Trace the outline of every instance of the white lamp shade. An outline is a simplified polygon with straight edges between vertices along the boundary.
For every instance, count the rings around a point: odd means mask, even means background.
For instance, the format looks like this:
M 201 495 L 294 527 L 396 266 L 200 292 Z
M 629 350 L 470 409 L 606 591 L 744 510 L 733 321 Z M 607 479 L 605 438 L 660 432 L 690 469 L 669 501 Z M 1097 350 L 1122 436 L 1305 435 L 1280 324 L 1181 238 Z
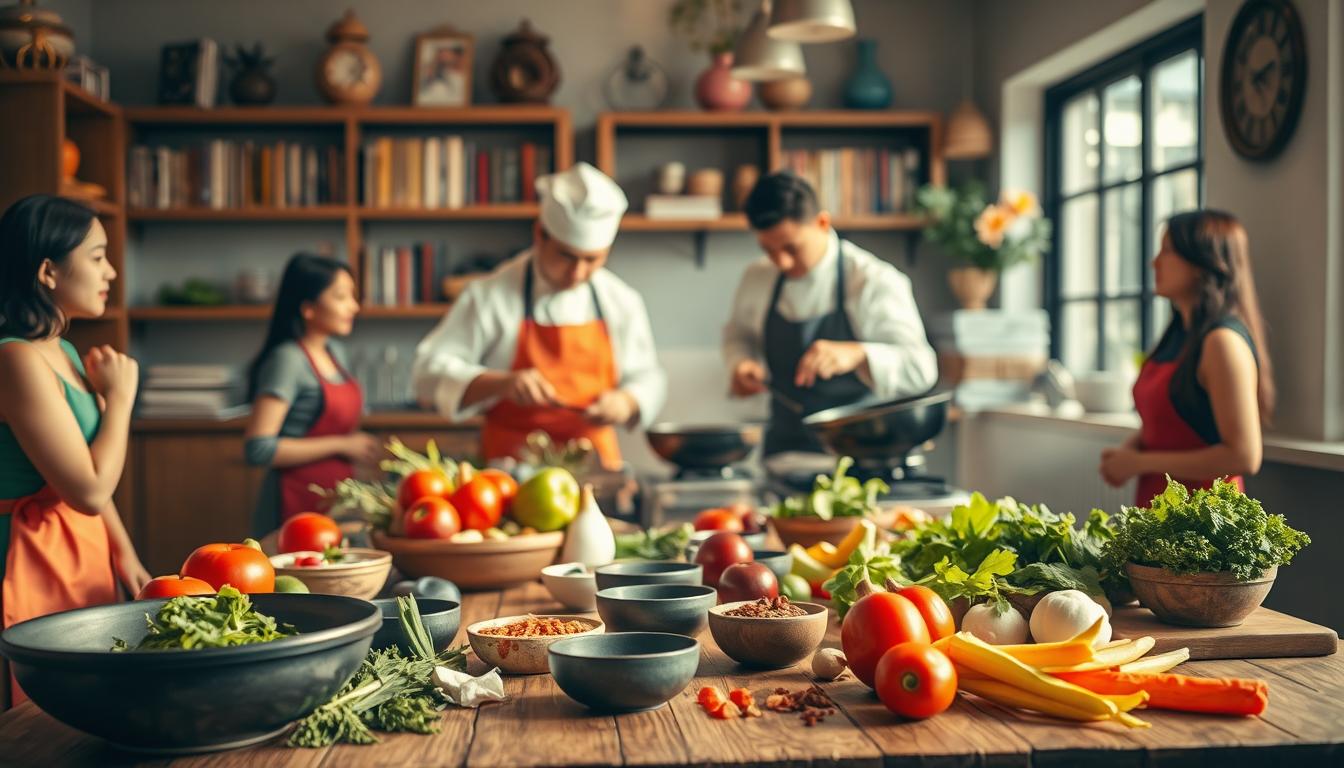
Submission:
M 987 120 L 969 98 L 960 104 L 950 117 L 945 130 L 943 153 L 947 159 L 960 160 L 985 158 L 992 154 L 994 141 L 992 131 Z
M 734 55 L 733 75 L 736 79 L 751 81 L 770 81 L 804 76 L 806 70 L 801 47 L 795 42 L 771 39 L 768 35 L 769 20 L 766 9 L 763 7 L 756 12 L 738 40 Z
M 855 16 L 850 0 L 774 0 L 768 33 L 771 38 L 802 43 L 823 43 L 839 41 L 853 37 L 856 32 Z

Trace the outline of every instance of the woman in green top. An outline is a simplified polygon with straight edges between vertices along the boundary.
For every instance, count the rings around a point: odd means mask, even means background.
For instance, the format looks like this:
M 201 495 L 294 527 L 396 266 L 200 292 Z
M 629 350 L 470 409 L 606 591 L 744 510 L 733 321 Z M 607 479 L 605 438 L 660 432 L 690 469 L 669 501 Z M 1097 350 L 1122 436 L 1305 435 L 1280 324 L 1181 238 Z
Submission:
M 46 613 L 116 600 L 116 580 L 133 595 L 149 580 L 111 499 L 124 468 L 131 412 L 139 378 L 136 361 L 107 346 L 94 347 L 81 362 L 72 345 L 61 337 L 72 319 L 97 318 L 105 312 L 111 282 L 117 275 L 107 259 L 107 234 L 91 210 L 62 198 L 34 194 L 12 205 L 0 219 L 0 393 L 0 504 L 0 569 L 3 573 L 3 626 Z

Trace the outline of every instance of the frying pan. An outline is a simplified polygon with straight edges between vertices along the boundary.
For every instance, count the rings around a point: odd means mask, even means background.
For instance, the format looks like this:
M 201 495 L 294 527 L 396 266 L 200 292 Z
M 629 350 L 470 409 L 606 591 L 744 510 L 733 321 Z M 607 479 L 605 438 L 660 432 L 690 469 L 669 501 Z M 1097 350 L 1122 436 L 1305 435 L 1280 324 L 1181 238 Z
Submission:
M 939 434 L 945 426 L 949 405 L 953 395 L 952 391 L 932 391 L 921 395 L 885 401 L 866 401 L 821 411 L 805 417 L 803 422 L 832 454 L 852 456 L 859 464 L 886 466 L 900 463 L 913 450 Z
M 653 425 L 646 430 L 647 439 L 653 451 L 662 458 L 684 469 L 719 469 L 745 459 L 761 441 L 763 434 L 763 424 L 689 424 L 662 422 Z

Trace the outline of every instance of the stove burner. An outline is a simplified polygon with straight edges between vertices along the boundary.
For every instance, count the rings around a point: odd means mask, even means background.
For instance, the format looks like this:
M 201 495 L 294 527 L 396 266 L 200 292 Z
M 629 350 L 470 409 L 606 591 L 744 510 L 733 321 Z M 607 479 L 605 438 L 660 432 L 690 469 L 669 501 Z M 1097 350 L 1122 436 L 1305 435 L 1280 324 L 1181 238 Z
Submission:
M 672 479 L 676 481 L 730 480 L 741 479 L 750 479 L 752 475 L 749 471 L 728 464 L 718 469 L 698 468 L 679 468 Z

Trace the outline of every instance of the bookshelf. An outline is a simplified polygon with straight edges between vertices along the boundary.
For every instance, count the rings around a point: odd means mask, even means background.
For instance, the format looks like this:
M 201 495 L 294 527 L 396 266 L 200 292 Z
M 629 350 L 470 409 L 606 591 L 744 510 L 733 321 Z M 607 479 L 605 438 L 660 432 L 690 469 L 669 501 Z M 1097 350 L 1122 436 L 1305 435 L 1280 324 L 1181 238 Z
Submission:
M 463 225 L 486 222 L 527 223 L 535 219 L 540 208 L 533 202 L 468 203 L 459 207 L 424 207 L 402 204 L 379 207 L 364 204 L 361 193 L 362 153 L 366 142 L 378 136 L 407 137 L 458 132 L 481 136 L 522 134 L 546 148 L 553 168 L 564 168 L 573 163 L 573 138 L 569 113 L 563 109 L 530 105 L 500 105 L 459 108 L 359 107 L 241 107 L 206 110 L 188 107 L 145 107 L 124 109 L 126 129 L 125 149 L 144 143 L 285 136 L 313 137 L 338 147 L 340 154 L 340 195 L 335 201 L 314 205 L 269 206 L 252 204 L 223 208 L 198 206 L 136 207 L 125 212 L 125 219 L 138 230 L 160 224 L 229 224 L 337 222 L 343 224 L 345 252 L 359 284 L 364 286 L 366 266 L 361 255 L 371 240 L 369 226 L 384 223 L 442 222 Z M 215 307 L 133 307 L 127 315 L 135 323 L 179 321 L 264 319 L 269 309 L 246 306 Z M 368 319 L 421 319 L 441 316 L 449 306 L 444 302 L 387 306 L 365 304 L 360 317 Z

